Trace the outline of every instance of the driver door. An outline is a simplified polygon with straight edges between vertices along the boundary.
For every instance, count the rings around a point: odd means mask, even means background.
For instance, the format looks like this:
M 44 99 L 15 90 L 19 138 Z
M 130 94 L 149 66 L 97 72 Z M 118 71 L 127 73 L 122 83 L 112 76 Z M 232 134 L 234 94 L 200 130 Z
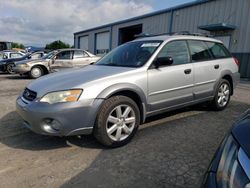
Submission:
M 69 51 L 62 51 L 56 54 L 56 55 L 52 61 L 51 65 L 50 66 L 50 70 L 51 72 L 55 72 L 69 68 L 73 68 L 73 51 L 67 50 Z
M 148 71 L 148 98 L 149 108 L 151 112 L 176 106 L 193 101 L 193 90 L 194 76 L 193 65 L 190 61 L 190 57 L 188 48 L 186 40 L 179 40 L 177 41 L 172 41 L 166 44 L 159 53 L 156 58 L 170 57 L 173 59 L 173 63 L 170 65 L 157 67 L 156 69 L 153 65 Z

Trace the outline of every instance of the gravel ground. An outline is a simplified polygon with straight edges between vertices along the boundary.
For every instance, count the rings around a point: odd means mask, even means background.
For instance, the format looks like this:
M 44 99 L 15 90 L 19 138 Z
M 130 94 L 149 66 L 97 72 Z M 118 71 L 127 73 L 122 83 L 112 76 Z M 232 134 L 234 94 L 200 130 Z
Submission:
M 0 187 L 107 187 L 199 187 L 205 172 L 216 149 L 225 135 L 229 130 L 232 124 L 240 114 L 250 107 L 250 83 L 246 81 L 239 85 L 236 90 L 231 102 L 227 109 L 221 112 L 209 111 L 207 108 L 200 105 L 164 114 L 148 119 L 146 123 L 141 126 L 137 134 L 131 143 L 123 147 L 115 149 L 107 149 L 98 144 L 92 136 L 60 138 L 37 135 L 22 126 L 22 121 L 15 111 L 15 100 L 19 94 L 23 89 L 31 80 L 13 75 L 0 74 L 0 170 Z

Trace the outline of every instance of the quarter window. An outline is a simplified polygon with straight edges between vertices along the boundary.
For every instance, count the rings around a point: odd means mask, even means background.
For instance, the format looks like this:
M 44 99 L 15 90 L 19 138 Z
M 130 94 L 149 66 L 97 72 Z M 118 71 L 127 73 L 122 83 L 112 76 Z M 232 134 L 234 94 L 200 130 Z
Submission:
M 192 59 L 193 62 L 204 61 L 213 59 L 213 57 L 212 57 L 206 44 L 202 41 L 195 41 L 189 40 L 191 41 L 188 41 L 189 46 Z
M 190 59 L 187 45 L 186 41 L 174 41 L 165 45 L 158 55 L 157 57 L 159 58 L 164 57 L 171 57 L 173 60 L 173 65 L 177 65 L 189 63 L 190 61 Z
M 223 44 L 210 42 L 206 42 L 209 48 L 209 49 L 215 58 L 224 58 L 231 57 L 231 55 L 229 51 L 225 48 Z

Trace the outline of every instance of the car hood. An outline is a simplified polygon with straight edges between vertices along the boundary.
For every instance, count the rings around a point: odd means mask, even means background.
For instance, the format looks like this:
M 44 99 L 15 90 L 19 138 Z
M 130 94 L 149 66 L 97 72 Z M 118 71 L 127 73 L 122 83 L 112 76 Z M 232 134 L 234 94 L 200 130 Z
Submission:
M 85 84 L 99 79 L 103 79 L 108 77 L 135 70 L 135 68 L 121 67 L 104 66 L 96 65 L 88 65 L 83 68 L 77 69 L 72 69 L 55 73 L 50 74 L 42 77 L 34 81 L 27 86 L 30 90 L 37 92 L 39 98 L 40 97 L 49 92 L 58 91 L 67 89 L 80 88 Z
M 250 132 L 250 109 L 246 112 L 245 112 L 241 119 L 237 122 L 236 123 L 232 130 L 232 133 L 235 138 L 241 147 L 247 154 L 250 159 L 250 136 L 249 138 Z
M 32 64 L 40 62 L 45 62 L 49 60 L 43 59 L 26 59 L 28 60 L 23 60 L 15 63 L 16 65 L 23 64 L 28 64 L 26 63 Z

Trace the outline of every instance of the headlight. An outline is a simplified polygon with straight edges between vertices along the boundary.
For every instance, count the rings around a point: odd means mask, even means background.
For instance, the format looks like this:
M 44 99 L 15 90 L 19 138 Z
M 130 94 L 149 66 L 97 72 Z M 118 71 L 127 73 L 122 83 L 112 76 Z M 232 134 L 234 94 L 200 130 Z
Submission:
M 49 93 L 44 96 L 40 99 L 40 102 L 44 102 L 52 104 L 56 103 L 67 102 L 73 102 L 78 101 L 79 98 L 82 92 L 82 90 L 80 89 L 72 89 L 74 90 L 60 91 Z
M 218 187 L 221 188 L 236 188 L 240 187 L 244 188 L 246 187 L 248 188 L 250 182 L 245 172 L 239 163 L 238 159 L 239 147 L 235 140 L 234 140 L 232 136 L 229 136 L 224 147 L 220 161 L 217 173 L 217 179 Z

